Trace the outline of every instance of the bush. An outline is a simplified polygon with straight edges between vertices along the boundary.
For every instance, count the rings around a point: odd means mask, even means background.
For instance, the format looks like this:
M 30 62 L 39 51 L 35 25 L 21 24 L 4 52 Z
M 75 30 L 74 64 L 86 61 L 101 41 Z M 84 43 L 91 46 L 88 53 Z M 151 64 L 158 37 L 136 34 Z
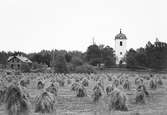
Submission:
M 96 73 L 96 71 L 94 67 L 88 64 L 83 64 L 85 65 L 78 66 L 75 68 L 75 72 L 78 73 Z
M 23 72 L 27 72 L 25 73 L 30 72 L 31 68 L 32 67 L 28 64 L 24 64 L 22 65 L 21 66 L 21 71 Z
M 83 61 L 80 57 L 74 56 L 73 55 L 71 62 L 74 66 L 79 66 L 83 65 Z
M 55 61 L 53 62 L 54 70 L 55 73 L 67 73 L 68 72 L 66 63 L 65 58 L 63 55 L 58 55 L 54 58 L 56 59 L 52 61 Z

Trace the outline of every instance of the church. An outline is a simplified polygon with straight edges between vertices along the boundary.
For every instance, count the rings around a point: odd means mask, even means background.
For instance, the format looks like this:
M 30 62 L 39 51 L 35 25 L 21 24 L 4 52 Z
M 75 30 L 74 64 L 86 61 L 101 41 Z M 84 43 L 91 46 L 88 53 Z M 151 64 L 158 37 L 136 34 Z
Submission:
M 122 64 L 126 64 L 123 58 L 124 58 L 125 54 L 126 54 L 126 47 L 127 43 L 125 42 L 127 42 L 127 38 L 125 34 L 123 34 L 120 28 L 120 33 L 115 36 L 115 49 L 116 61 L 116 65 Z

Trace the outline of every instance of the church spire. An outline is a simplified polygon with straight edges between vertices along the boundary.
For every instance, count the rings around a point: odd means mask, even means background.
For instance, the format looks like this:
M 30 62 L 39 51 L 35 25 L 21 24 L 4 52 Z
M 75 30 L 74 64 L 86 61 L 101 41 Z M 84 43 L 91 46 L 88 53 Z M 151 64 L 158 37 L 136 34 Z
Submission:
M 122 33 L 122 29 L 120 27 L 120 35 Z
M 92 38 L 93 42 L 93 45 L 95 45 L 95 37 Z

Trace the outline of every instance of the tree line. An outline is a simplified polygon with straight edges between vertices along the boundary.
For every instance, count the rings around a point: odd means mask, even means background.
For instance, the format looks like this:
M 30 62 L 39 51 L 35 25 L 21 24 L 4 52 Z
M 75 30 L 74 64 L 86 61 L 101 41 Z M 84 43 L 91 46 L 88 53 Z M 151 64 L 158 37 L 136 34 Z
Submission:
M 95 66 L 99 65 L 103 62 L 105 67 L 109 67 L 113 66 L 115 61 L 114 62 L 115 57 L 113 48 L 109 47 L 110 46 L 99 45 L 93 44 L 88 47 L 86 52 L 75 51 L 57 50 L 43 50 L 37 53 L 31 53 L 27 54 L 23 52 L 7 52 L 1 51 L 0 54 L 0 64 L 4 66 L 4 67 L 8 64 L 7 61 L 7 60 L 9 56 L 18 55 L 22 55 L 28 57 L 33 63 L 33 69 L 41 68 L 41 65 L 46 65 L 49 67 L 53 68 L 55 72 L 60 73 L 74 72 L 83 73 L 84 72 L 88 73 L 95 72 Z
M 41 65 L 46 65 L 51 68 L 53 68 L 54 72 L 61 73 L 73 72 L 82 73 L 84 72 L 89 73 L 94 72 L 96 71 L 95 67 L 101 67 L 101 66 L 105 68 L 116 67 L 115 61 L 116 57 L 115 56 L 115 52 L 113 48 L 109 46 L 92 44 L 93 45 L 88 46 L 86 52 L 75 51 L 57 50 L 43 50 L 39 52 L 35 53 L 31 53 L 27 54 L 23 52 L 7 52 L 1 51 L 0 54 L 0 63 L 4 68 L 8 64 L 7 60 L 9 56 L 16 55 L 20 54 L 29 58 L 33 63 L 33 69 L 41 68 Z M 161 42 L 157 39 L 155 43 L 148 42 L 144 48 L 143 47 L 136 49 L 137 50 L 131 48 L 126 54 L 124 58 L 124 60 L 126 63 L 126 67 L 129 68 L 133 68 L 137 69 L 144 68 L 148 68 L 157 70 L 161 70 L 167 67 L 167 45 L 165 42 Z
M 125 59 L 128 68 L 137 68 L 135 69 L 142 68 L 147 68 L 155 70 L 162 70 L 167 68 L 167 43 L 163 42 L 160 42 L 157 38 L 156 41 L 153 43 L 152 43 L 149 41 L 144 48 L 142 47 L 135 50 L 131 48 L 126 54 Z

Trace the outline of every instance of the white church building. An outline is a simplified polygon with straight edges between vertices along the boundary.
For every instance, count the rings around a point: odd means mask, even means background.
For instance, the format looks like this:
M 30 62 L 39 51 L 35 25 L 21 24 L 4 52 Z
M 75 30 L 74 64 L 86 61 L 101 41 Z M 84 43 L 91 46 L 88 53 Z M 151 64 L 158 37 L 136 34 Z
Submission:
M 122 33 L 122 32 L 120 28 L 120 33 L 115 36 L 115 48 L 116 62 L 117 66 L 119 64 L 126 64 L 124 60 L 123 62 L 123 59 L 126 53 L 126 45 L 127 39 L 126 35 Z

